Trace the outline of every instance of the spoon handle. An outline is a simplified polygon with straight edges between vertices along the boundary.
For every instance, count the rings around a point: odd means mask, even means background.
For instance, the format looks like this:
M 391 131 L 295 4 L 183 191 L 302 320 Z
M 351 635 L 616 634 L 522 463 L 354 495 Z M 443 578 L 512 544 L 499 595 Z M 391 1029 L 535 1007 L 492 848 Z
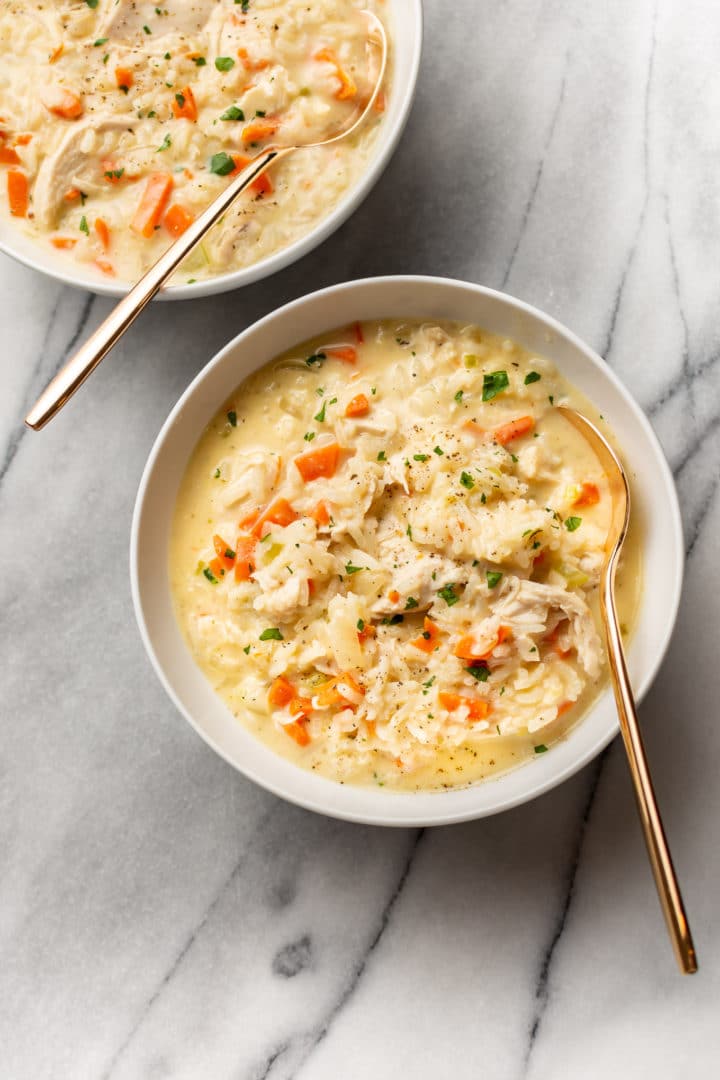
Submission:
M 601 608 L 609 649 L 609 657 L 612 681 L 618 714 L 645 840 L 661 904 L 681 973 L 690 974 L 697 972 L 697 961 L 693 941 L 659 811 L 649 770 L 627 669 L 617 615 L 614 592 L 616 563 L 614 558 L 601 593 Z
M 38 431 L 58 412 L 118 341 L 180 263 L 239 196 L 271 163 L 291 150 L 287 148 L 270 148 L 253 159 L 212 202 L 116 305 L 109 315 L 52 380 L 28 414 L 24 423 Z

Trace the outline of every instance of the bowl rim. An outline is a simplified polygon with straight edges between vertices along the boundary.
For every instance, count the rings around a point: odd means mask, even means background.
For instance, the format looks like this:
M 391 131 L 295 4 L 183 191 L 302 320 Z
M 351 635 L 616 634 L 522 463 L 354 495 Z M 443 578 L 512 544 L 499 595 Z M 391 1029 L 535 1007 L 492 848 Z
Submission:
M 505 292 L 465 280 L 429 275 L 383 275 L 338 283 L 298 297 L 262 317 L 235 336 L 196 374 L 167 416 L 153 444 L 141 476 L 133 512 L 129 554 L 132 601 L 140 635 L 153 668 L 172 703 L 204 741 L 237 772 L 286 801 L 323 815 L 355 823 L 393 827 L 428 827 L 459 823 L 497 814 L 529 802 L 563 783 L 591 762 L 620 733 L 617 719 L 574 759 L 556 773 L 529 783 L 522 792 L 500 798 L 491 806 L 443 812 L 442 799 L 457 792 L 486 788 L 529 768 L 529 763 L 466 788 L 430 793 L 437 801 L 438 812 L 430 816 L 411 812 L 414 793 L 379 793 L 367 788 L 378 801 L 389 796 L 408 811 L 385 817 L 380 806 L 375 813 L 328 805 L 321 800 L 290 792 L 281 784 L 239 764 L 213 737 L 202 729 L 179 698 L 158 657 L 145 618 L 139 568 L 139 539 L 148 489 L 157 460 L 176 421 L 199 386 L 249 335 L 254 335 L 279 318 L 289 316 L 309 302 L 319 302 L 368 286 L 425 286 L 469 290 L 482 297 L 504 304 L 538 321 L 584 355 L 621 397 L 653 452 L 654 463 L 662 477 L 672 531 L 673 569 L 672 582 L 665 582 L 667 620 L 655 654 L 633 692 L 639 705 L 651 686 L 666 655 L 676 623 L 684 579 L 685 553 L 681 512 L 672 472 L 650 421 L 614 371 L 592 348 L 562 323 L 535 306 Z M 595 705 L 573 730 L 582 726 Z M 358 790 L 353 784 L 340 790 Z M 330 780 L 333 790 L 340 786 Z
M 261 260 L 246 267 L 197 282 L 173 285 L 160 291 L 153 299 L 167 301 L 202 298 L 231 291 L 258 282 L 279 272 L 308 254 L 321 244 L 347 221 L 367 197 L 388 165 L 399 144 L 410 115 L 416 91 L 423 45 L 423 13 L 422 0 L 401 0 L 408 8 L 403 18 L 412 29 L 407 78 L 402 84 L 394 87 L 394 98 L 398 103 L 389 114 L 394 118 L 381 132 L 376 152 L 356 183 L 347 190 L 335 208 L 312 229 L 289 245 Z M 21 264 L 67 286 L 88 291 L 100 296 L 122 298 L 133 288 L 133 283 L 96 279 L 64 264 L 59 256 L 44 251 L 34 239 L 28 239 L 27 251 L 24 244 L 14 246 L 12 221 L 0 222 L 0 251 Z M 406 35 L 395 32 L 392 46 L 397 55 L 399 41 L 406 41 Z M 392 15 L 397 16 L 396 0 L 392 0 Z

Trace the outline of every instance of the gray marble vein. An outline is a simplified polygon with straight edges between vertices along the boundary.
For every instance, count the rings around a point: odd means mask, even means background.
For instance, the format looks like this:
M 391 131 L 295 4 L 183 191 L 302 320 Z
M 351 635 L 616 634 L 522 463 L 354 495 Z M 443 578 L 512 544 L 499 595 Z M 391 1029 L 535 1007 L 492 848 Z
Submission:
M 711 1076 L 718 1060 L 720 850 L 714 836 L 720 815 L 717 634 L 720 590 L 716 537 L 720 534 L 720 127 L 718 123 L 720 12 L 712 0 L 562 3 L 558 0 L 458 0 L 452 7 L 426 0 L 426 46 L 417 99 L 403 142 L 375 190 L 342 230 L 298 264 L 241 292 L 179 305 L 155 304 L 43 435 L 25 432 L 21 417 L 41 388 L 109 309 L 109 302 L 65 288 L 0 258 L 0 507 L 2 684 L 0 694 L 0 1076 L 13 1080 L 391 1080 L 407 1074 L 422 1080 L 543 1080 Z M 135 490 L 154 435 L 184 386 L 219 347 L 256 318 L 310 289 L 353 277 L 397 272 L 442 273 L 504 288 L 556 315 L 603 353 L 651 418 L 677 479 L 689 562 L 678 626 L 658 679 L 641 711 L 658 790 L 694 928 L 702 970 L 692 981 L 677 977 L 638 830 L 623 749 L 617 744 L 560 789 L 500 817 L 447 829 L 386 831 L 332 822 L 282 803 L 243 779 L 210 752 L 175 713 L 150 670 L 134 625 L 127 576 L 128 535 Z

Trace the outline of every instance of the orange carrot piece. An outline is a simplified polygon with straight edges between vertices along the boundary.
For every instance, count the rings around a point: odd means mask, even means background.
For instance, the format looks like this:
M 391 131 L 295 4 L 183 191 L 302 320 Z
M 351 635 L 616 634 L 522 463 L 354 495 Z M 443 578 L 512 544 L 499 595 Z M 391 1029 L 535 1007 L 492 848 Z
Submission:
M 379 114 L 384 113 L 387 105 L 386 96 L 383 90 L 380 90 L 377 95 L 373 107 L 374 111 Z
M 364 344 L 364 335 L 362 325 L 360 321 L 356 321 L 353 327 L 357 344 Z
M 357 361 L 357 350 L 352 346 L 342 346 L 332 347 L 322 348 L 326 355 L 343 361 L 350 364 L 355 364 Z
M 474 420 L 470 419 L 463 422 L 462 427 L 465 430 L 480 438 L 485 438 L 487 435 L 487 431 Z
M 184 118 L 194 122 L 198 120 L 198 111 L 194 96 L 191 87 L 187 86 L 180 91 L 173 99 L 172 103 L 172 107 L 175 118 Z
M 533 416 L 524 416 L 513 420 L 494 429 L 492 435 L 494 441 L 504 445 L 513 440 L 528 434 L 533 430 L 535 423 Z
M 268 702 L 271 706 L 278 707 L 283 707 L 289 704 L 295 696 L 295 689 L 290 681 L 283 676 L 278 676 L 272 684 L 268 693 Z
M 238 524 L 238 528 L 243 532 L 248 532 L 256 525 L 261 513 L 261 509 L 257 508 L 244 517 Z
M 346 417 L 358 417 L 366 415 L 370 409 L 370 405 L 366 396 L 362 392 L 351 399 L 346 408 L 345 413 Z
M 194 220 L 194 216 L 180 204 L 176 203 L 168 207 L 163 220 L 163 224 L 172 237 L 177 237 L 183 234 Z
M 309 516 L 313 518 L 319 526 L 323 527 L 328 525 L 330 521 L 330 514 L 326 504 L 324 501 L 320 501 L 312 511 L 311 511 Z
M 54 247 L 61 250 L 65 250 L 73 248 L 77 244 L 77 239 L 69 237 L 56 236 L 51 238 L 51 242 Z
M 271 137 L 277 130 L 279 126 L 278 122 L 270 118 L 256 118 L 243 128 L 242 135 L 243 142 L 248 144 L 258 142 Z
M 76 119 L 82 115 L 83 111 L 82 98 L 64 87 L 56 86 L 46 89 L 41 95 L 41 100 L 46 109 L 53 114 L 65 119 Z
M 236 543 L 236 555 L 234 576 L 237 581 L 248 580 L 255 569 L 255 553 L 256 541 L 254 537 L 243 536 L 239 536 Z
M 69 202 L 74 201 L 80 197 L 81 193 L 79 189 L 75 187 L 72 187 L 67 190 L 63 196 L 64 200 Z
M 119 67 L 115 69 L 115 75 L 117 87 L 126 93 L 127 93 L 134 83 L 134 74 L 131 68 Z
M 105 220 L 101 218 L 97 218 L 95 221 L 95 230 L 102 245 L 103 249 L 107 252 L 110 246 L 110 230 Z
M 557 708 L 557 718 L 563 715 L 571 709 L 575 703 L 574 701 L 566 700 L 560 704 Z
M 299 746 L 304 747 L 308 745 L 311 740 L 304 723 L 301 721 L 294 721 L 283 726 L 283 731 L 295 741 Z
M 597 504 L 600 500 L 600 491 L 596 484 L 589 482 L 582 482 L 580 493 L 573 503 L 573 507 L 589 506 Z
M 62 43 L 55 48 L 48 58 L 48 62 L 52 64 L 56 62 L 63 54 L 64 50 L 64 44 Z
M 411 641 L 410 644 L 424 652 L 429 654 L 435 649 L 440 632 L 439 627 L 426 616 L 424 619 L 423 632 L 420 637 Z
M 219 557 L 214 557 L 208 564 L 209 569 L 218 580 L 225 575 L 226 569 L 223 562 Z
M 335 69 L 335 75 L 339 81 L 340 85 L 334 96 L 339 100 L 346 100 L 354 97 L 357 93 L 357 86 L 353 80 L 340 64 L 333 51 L 327 48 L 324 48 L 315 54 L 315 59 L 319 61 L 330 63 Z
M 0 164 L 9 165 L 21 165 L 21 159 L 15 150 L 11 147 L 0 146 Z
M 462 706 L 466 706 L 469 711 L 468 719 L 473 720 L 481 720 L 486 718 L 492 709 L 488 702 L 481 699 L 474 699 L 454 693 L 440 691 L 438 694 L 438 700 L 440 704 L 446 711 L 451 712 Z
M 268 173 L 264 172 L 250 184 L 250 189 L 259 194 L 270 194 L 274 191 L 274 187 Z M 234 153 L 231 156 L 236 166 L 229 175 L 234 176 L 252 162 L 253 158 L 245 155 Z
M 29 188 L 27 175 L 15 169 L 10 169 L 7 174 L 7 189 L 10 212 L 12 216 L 25 218 L 27 215 L 29 199 Z
M 333 443 L 309 451 L 294 458 L 294 462 L 304 482 L 307 483 L 318 478 L 331 478 L 335 473 L 339 464 L 340 447 L 338 443 Z
M 238 49 L 237 54 L 245 70 L 251 72 L 261 71 L 267 68 L 270 64 L 270 60 L 266 59 L 253 60 L 249 55 L 247 49 L 242 47 Z
M 400 594 L 397 590 L 393 589 L 388 592 L 388 598 L 393 604 L 397 604 L 400 599 Z
M 258 517 L 252 528 L 253 536 L 262 537 L 263 533 L 263 526 L 268 523 L 275 524 L 285 527 L 298 519 L 298 515 L 286 498 L 276 497 Z
M 483 661 L 488 659 L 492 654 L 495 648 L 512 637 L 510 627 L 500 626 L 494 640 L 488 645 L 478 645 L 471 634 L 463 636 L 458 642 L 453 654 L 458 658 L 470 661 Z
M 213 544 L 216 555 L 220 560 L 224 568 L 228 570 L 234 567 L 236 554 L 224 540 L 217 533 L 213 537 Z
M 94 260 L 96 266 L 105 274 L 109 276 L 115 276 L 115 269 L 109 261 L 101 257 Z
M 146 186 L 140 202 L 130 225 L 134 232 L 147 238 L 151 237 L 163 213 L 173 186 L 173 177 L 167 173 L 153 173 L 148 178 Z
M 33 133 L 24 133 L 18 134 L 15 138 L 15 145 L 24 146 L 28 145 L 32 141 L 33 137 Z

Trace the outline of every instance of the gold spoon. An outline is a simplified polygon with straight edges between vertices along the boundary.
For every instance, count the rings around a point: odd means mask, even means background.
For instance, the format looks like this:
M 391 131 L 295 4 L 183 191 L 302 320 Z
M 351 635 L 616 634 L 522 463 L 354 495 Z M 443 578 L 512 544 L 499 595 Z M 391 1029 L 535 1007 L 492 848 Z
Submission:
M 361 126 L 373 107 L 383 82 L 387 60 L 387 37 L 382 23 L 372 12 L 363 11 L 370 24 L 368 41 L 379 49 L 380 56 L 374 88 L 362 111 L 345 129 L 322 141 L 283 147 L 268 147 L 255 158 L 173 243 L 118 304 L 104 321 L 54 378 L 26 416 L 25 424 L 38 431 L 58 412 L 118 341 L 180 263 L 248 186 L 264 172 L 270 164 L 297 150 L 332 145 L 349 136 Z
M 618 622 L 614 592 L 617 563 L 627 532 L 630 513 L 630 493 L 626 474 L 616 454 L 604 437 L 589 420 L 571 408 L 562 406 L 557 409 L 580 433 L 593 449 L 608 479 L 612 503 L 612 518 L 606 541 L 600 598 L 602 619 L 605 628 L 611 677 L 622 736 L 629 763 L 641 823 L 658 893 L 679 967 L 683 975 L 697 972 L 697 961 L 691 933 L 656 800 L 639 725 Z

